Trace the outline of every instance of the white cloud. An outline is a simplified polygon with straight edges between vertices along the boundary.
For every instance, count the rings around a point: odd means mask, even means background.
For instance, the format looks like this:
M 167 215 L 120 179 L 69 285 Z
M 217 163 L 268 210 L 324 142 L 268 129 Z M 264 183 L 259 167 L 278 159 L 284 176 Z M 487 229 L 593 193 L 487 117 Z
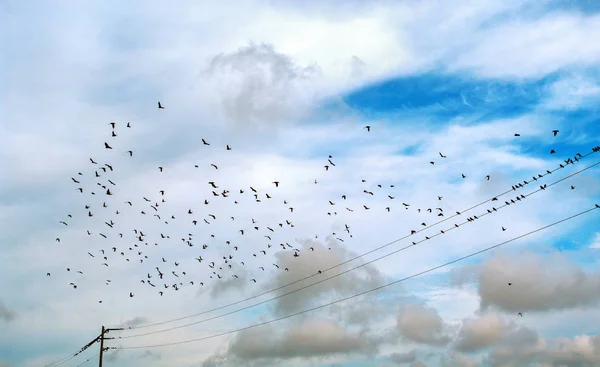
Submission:
M 553 110 L 567 110 L 574 111 L 583 108 L 589 108 L 597 104 L 600 99 L 600 85 L 595 81 L 587 76 L 575 74 L 567 77 L 562 78 L 552 84 L 549 88 L 549 95 L 548 100 L 541 106 Z
M 453 65 L 453 69 L 472 70 L 483 76 L 490 77 L 540 77 L 563 68 L 592 66 L 597 63 L 600 52 L 599 46 L 585 41 L 588 36 L 596 37 L 600 35 L 600 17 L 596 15 L 567 14 L 556 13 L 533 19 L 517 19 L 485 29 L 481 29 L 472 48 L 461 54 Z
M 595 234 L 594 238 L 591 243 L 590 248 L 595 249 L 600 249 L 600 232 L 599 232 Z
M 319 77 L 319 70 L 317 66 L 296 67 L 287 55 L 276 52 L 272 45 L 264 44 L 259 44 L 241 48 L 237 52 L 229 54 L 220 54 L 212 58 L 207 69 L 203 75 L 207 76 L 214 95 L 218 96 L 218 106 L 224 111 L 226 120 L 234 122 L 238 126 L 271 128 L 281 124 L 288 123 L 306 115 L 316 99 L 314 92 L 314 79 Z

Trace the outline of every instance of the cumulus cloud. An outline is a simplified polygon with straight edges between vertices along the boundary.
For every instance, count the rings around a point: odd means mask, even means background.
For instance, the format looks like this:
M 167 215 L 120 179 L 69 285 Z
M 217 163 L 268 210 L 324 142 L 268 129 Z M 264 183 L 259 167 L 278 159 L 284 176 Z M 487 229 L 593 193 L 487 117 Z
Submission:
M 277 331 L 277 327 L 265 326 L 240 332 L 230 344 L 228 350 L 228 354 L 241 360 L 248 361 L 262 359 L 288 359 L 298 357 L 314 357 L 338 354 L 371 353 L 375 351 L 378 341 L 370 337 L 364 332 L 352 332 L 347 330 L 342 326 L 334 322 L 324 319 L 308 319 L 293 324 L 283 331 Z
M 441 367 L 476 367 L 480 364 L 473 358 L 463 355 L 459 353 L 453 353 L 447 356 L 445 355 L 441 357 L 440 364 Z
M 215 298 L 230 292 L 243 290 L 245 286 L 249 281 L 248 272 L 245 268 L 241 268 L 236 270 L 236 274 L 239 278 L 230 277 L 222 280 L 219 287 L 210 287 L 210 293 L 213 298 Z M 205 291 L 205 288 L 200 288 L 199 291 L 201 293 Z
M 541 311 L 573 308 L 596 305 L 600 297 L 600 273 L 594 272 L 586 272 L 559 254 L 548 255 L 526 252 L 515 256 L 505 253 L 499 253 L 485 261 L 479 268 L 477 277 L 481 308 L 486 309 L 493 306 L 508 312 Z
M 555 367 L 566 366 L 571 366 L 592 367 L 600 364 L 600 335 L 582 335 L 571 338 L 560 338 L 549 340 L 545 339 L 536 333 L 529 332 L 522 338 L 518 338 L 507 340 L 507 344 L 494 348 L 490 353 L 488 359 L 491 366 L 496 367 L 514 367 L 527 365 L 534 363 Z
M 2 320 L 6 322 L 10 322 L 14 320 L 15 319 L 17 315 L 15 311 L 9 308 L 4 303 L 0 298 L 0 320 Z
M 394 353 L 389 356 L 390 360 L 395 363 L 400 364 L 415 362 L 416 358 L 416 349 L 414 349 L 410 351 L 405 353 Z
M 511 336 L 518 331 L 518 327 L 513 323 L 507 322 L 501 315 L 494 313 L 489 313 L 475 319 L 470 319 L 464 320 L 455 341 L 454 348 L 461 352 L 475 352 L 492 346 L 504 339 Z
M 285 123 L 303 116 L 307 111 L 314 100 L 312 84 L 319 75 L 319 68 L 315 65 L 302 67 L 295 65 L 289 57 L 276 51 L 273 45 L 267 44 L 252 44 L 233 53 L 217 55 L 213 57 L 205 73 L 209 78 L 209 82 L 216 90 L 217 101 L 228 120 L 233 121 L 237 126 L 254 127 L 270 127 Z
M 402 307 L 397 318 L 397 327 L 402 336 L 410 340 L 420 343 L 432 345 L 442 345 L 447 344 L 450 340 L 446 326 L 436 310 L 423 304 L 407 304 Z
M 351 67 L 350 76 L 351 80 L 355 79 L 359 79 L 363 77 L 365 72 L 365 68 L 367 67 L 366 63 L 358 57 L 353 55 L 350 62 Z
M 299 250 L 300 257 L 294 258 L 289 251 L 280 251 L 275 256 L 281 269 L 289 268 L 289 271 L 280 271 L 271 280 L 267 286 L 271 289 L 278 288 L 308 276 L 318 274 L 318 270 L 322 271 L 356 256 L 354 252 L 348 250 L 337 242 L 332 240 L 326 240 L 326 243 L 315 240 L 301 240 Z M 308 307 L 318 300 L 321 304 L 326 297 L 347 295 L 360 292 L 383 284 L 385 278 L 374 266 L 368 265 L 319 284 L 278 299 L 275 305 L 275 313 L 280 314 L 291 313 Z M 355 267 L 360 261 L 351 263 L 323 273 L 285 288 L 277 290 L 276 294 L 280 295 L 316 282 L 327 277 L 337 274 L 351 267 Z

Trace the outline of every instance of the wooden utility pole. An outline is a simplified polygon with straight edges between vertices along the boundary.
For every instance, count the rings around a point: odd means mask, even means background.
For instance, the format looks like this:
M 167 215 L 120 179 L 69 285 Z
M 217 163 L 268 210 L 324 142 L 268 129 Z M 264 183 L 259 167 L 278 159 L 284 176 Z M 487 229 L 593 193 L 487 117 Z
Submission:
M 103 325 L 102 327 L 102 331 L 100 337 L 100 348 L 99 363 L 99 367 L 102 367 L 103 356 L 104 346 L 104 335 L 106 331 L 105 327 Z
M 105 334 L 109 332 L 110 331 L 114 331 L 125 330 L 122 328 L 106 328 L 102 325 L 102 331 L 100 337 L 99 335 L 100 341 L 100 346 L 99 363 L 99 367 L 102 367 L 103 357 L 103 353 L 104 351 L 109 349 L 110 348 L 105 348 L 104 345 Z

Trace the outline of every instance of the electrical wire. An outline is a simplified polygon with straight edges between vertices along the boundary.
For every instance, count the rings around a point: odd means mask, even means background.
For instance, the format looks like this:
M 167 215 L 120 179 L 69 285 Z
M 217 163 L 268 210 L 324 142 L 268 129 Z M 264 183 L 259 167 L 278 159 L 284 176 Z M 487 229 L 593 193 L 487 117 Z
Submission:
M 254 299 L 290 286 L 304 281 L 318 275 L 312 274 L 283 285 L 257 294 L 246 298 L 223 305 L 197 313 L 177 318 L 149 324 L 129 327 L 128 330 L 132 330 L 167 324 L 199 316 L 226 308 Z M 514 187 L 491 198 L 458 212 L 462 214 L 456 214 L 441 220 L 433 224 L 416 231 L 415 234 L 436 226 L 453 218 L 487 203 L 518 189 L 520 187 L 512 186 Z M 411 234 L 397 239 L 364 253 L 358 255 L 328 268 L 322 270 L 322 273 L 335 269 L 365 256 L 392 245 L 413 235 L 413 232 Z M 548 170 L 543 174 L 537 177 L 536 180 L 544 177 L 568 166 L 568 162 L 565 166 L 561 164 L 556 168 L 552 170 Z M 584 155 L 577 154 L 576 160 L 578 161 L 600 151 L 594 147 L 591 152 Z M 526 185 L 533 181 L 524 180 L 523 183 Z M 563 160 L 566 162 L 569 160 Z
M 97 354 L 89 358 L 83 362 L 76 366 L 77 367 L 83 366 L 85 364 L 91 361 L 91 360 L 96 358 L 99 357 L 100 353 Z
M 447 232 L 454 230 L 467 223 L 474 220 L 470 218 L 463 222 L 433 235 L 427 236 L 423 239 L 412 244 L 396 250 L 366 262 L 360 264 L 354 267 L 315 282 L 285 293 L 260 302 L 255 303 L 226 313 L 201 320 L 182 325 L 140 334 L 118 337 L 112 339 L 126 339 L 151 335 L 175 330 L 210 321 L 256 307 L 308 288 L 317 285 L 355 270 L 407 249 L 413 246 L 431 239 Z M 600 164 L 600 160 L 594 164 L 573 173 L 533 191 L 526 195 L 523 195 L 518 198 L 526 198 L 555 185 L 568 179 L 576 175 L 586 171 Z M 485 216 L 494 213 L 489 209 L 475 218 L 479 219 Z M 496 211 L 513 204 L 507 203 L 493 209 Z
M 56 361 L 50 363 L 42 367 L 56 367 L 61 365 L 67 362 L 83 352 L 100 339 L 101 335 L 99 335 L 94 339 L 84 346 L 77 352 L 71 354 Z
M 184 344 L 216 338 L 222 336 L 239 332 L 265 325 L 286 319 L 313 311 L 355 298 L 408 280 L 431 272 L 450 265 L 472 257 L 499 247 L 506 244 L 528 236 L 567 221 L 596 210 L 600 209 L 600 205 L 596 204 L 591 208 L 531 231 L 525 233 L 500 243 L 469 254 L 459 258 L 414 274 L 356 294 L 324 304 L 284 316 L 222 333 L 199 338 L 174 342 L 142 346 L 122 347 L 114 347 L 115 349 L 126 350 L 131 349 L 152 348 Z
M 42 367 L 56 367 L 61 365 L 67 362 L 73 358 L 78 354 L 76 353 L 72 353 L 74 354 L 71 354 L 58 360 L 45 365 Z

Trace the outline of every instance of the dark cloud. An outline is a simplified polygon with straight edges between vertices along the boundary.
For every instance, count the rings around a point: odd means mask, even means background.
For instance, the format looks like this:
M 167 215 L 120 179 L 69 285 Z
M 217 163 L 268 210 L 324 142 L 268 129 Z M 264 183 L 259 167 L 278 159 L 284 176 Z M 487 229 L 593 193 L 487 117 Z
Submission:
M 415 351 L 414 349 L 410 351 L 405 353 L 394 353 L 389 356 L 390 360 L 395 363 L 400 364 L 407 364 L 413 362 L 415 362 L 416 358 L 416 349 Z
M 148 323 L 150 323 L 148 319 L 144 317 L 133 317 L 135 318 L 126 321 L 120 324 L 119 327 L 125 328 L 134 327 Z
M 485 314 L 478 318 L 464 320 L 460 330 L 455 341 L 455 349 L 461 352 L 475 352 L 493 346 L 511 334 L 516 332 L 517 328 L 514 323 L 509 323 L 499 315 L 495 314 Z
M 271 289 L 281 287 L 310 275 L 317 274 L 319 270 L 324 270 L 356 256 L 353 252 L 348 251 L 333 241 L 327 240 L 327 243 L 310 240 L 303 240 L 299 249 L 299 257 L 293 257 L 291 251 L 281 251 L 275 255 L 281 269 L 289 268 L 289 271 L 280 271 L 274 279 L 267 285 Z M 368 265 L 311 287 L 283 297 L 276 301 L 275 310 L 276 314 L 286 314 L 307 308 L 317 300 L 322 303 L 325 296 L 334 296 L 338 298 L 379 286 L 384 283 L 384 277 L 374 266 Z M 345 265 L 282 289 L 278 290 L 275 294 L 280 295 L 313 283 L 360 264 L 359 260 Z
M 583 335 L 577 336 L 571 339 L 567 338 L 563 338 L 551 340 L 546 340 L 536 333 L 530 330 L 526 330 L 517 334 L 512 338 L 506 340 L 506 343 L 493 349 L 488 356 L 489 365 L 493 367 L 502 367 L 523 366 L 537 364 L 545 366 L 560 367 L 564 366 L 575 367 L 594 367 L 600 365 L 600 335 Z
M 235 272 L 238 278 L 231 276 L 221 280 L 218 287 L 210 287 L 210 294 L 213 298 L 229 293 L 233 291 L 240 291 L 245 288 L 249 281 L 248 272 L 243 268 L 238 268 Z M 206 288 L 200 288 L 199 292 L 204 292 Z
M 474 359 L 459 353 L 453 353 L 450 355 L 443 355 L 440 360 L 440 367 L 476 367 L 480 364 Z
M 151 350 L 147 350 L 141 354 L 140 357 L 142 359 L 147 358 L 145 359 L 150 359 L 155 361 L 163 359 L 160 353 L 149 351 Z
M 14 320 L 17 316 L 16 312 L 6 306 L 2 300 L 0 300 L 0 320 L 2 320 L 6 322 L 10 322 Z
M 481 308 L 485 309 L 492 306 L 511 313 L 530 311 L 540 311 L 566 309 L 596 305 L 600 299 L 600 272 L 586 272 L 560 255 L 548 255 L 529 253 L 522 253 L 517 256 L 508 254 L 498 254 L 483 263 L 479 268 L 477 276 Z M 512 285 L 508 286 L 509 281 Z
M 228 354 L 244 361 L 264 359 L 288 359 L 298 357 L 306 358 L 341 354 L 345 355 L 358 353 L 363 354 L 374 353 L 378 344 L 378 340 L 369 336 L 364 332 L 353 332 L 332 321 L 323 319 L 308 319 L 293 324 L 283 331 L 277 331 L 277 327 L 267 326 L 240 332 L 229 345 Z
M 435 309 L 426 306 L 422 304 L 407 304 L 402 307 L 397 318 L 397 328 L 402 336 L 414 342 L 432 345 L 442 345 L 447 344 L 450 340 L 448 333 L 447 327 Z

